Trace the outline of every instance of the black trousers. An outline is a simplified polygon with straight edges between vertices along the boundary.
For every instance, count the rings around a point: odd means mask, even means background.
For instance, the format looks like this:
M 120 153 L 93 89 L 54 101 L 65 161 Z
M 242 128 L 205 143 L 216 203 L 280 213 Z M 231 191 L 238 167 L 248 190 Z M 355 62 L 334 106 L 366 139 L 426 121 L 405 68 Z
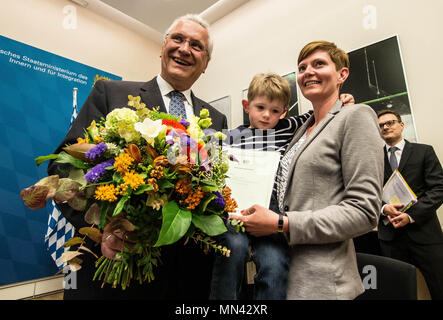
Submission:
M 433 300 L 443 300 L 443 244 L 419 244 L 410 239 L 406 232 L 399 232 L 393 241 L 386 241 L 380 240 L 380 247 L 382 255 L 409 263 L 417 267 L 423 274 Z
M 184 240 L 180 240 L 177 244 L 162 247 L 162 258 L 163 264 L 159 265 L 154 271 L 155 279 L 153 282 L 140 284 L 134 280 L 127 289 L 113 288 L 107 283 L 102 289 L 102 282 L 98 281 L 91 281 L 96 270 L 94 263 L 96 259 L 88 253 L 81 256 L 83 260 L 82 267 L 74 276 L 70 274 L 65 275 L 65 280 L 68 284 L 64 291 L 64 300 L 71 300 L 181 300 L 208 300 L 209 296 L 213 262 L 214 256 L 212 252 L 208 254 L 204 254 L 200 247 L 192 241 L 185 245 L 183 245 Z M 87 247 L 93 250 L 97 255 L 101 254 L 100 246 L 94 246 L 91 241 L 87 239 L 88 244 Z

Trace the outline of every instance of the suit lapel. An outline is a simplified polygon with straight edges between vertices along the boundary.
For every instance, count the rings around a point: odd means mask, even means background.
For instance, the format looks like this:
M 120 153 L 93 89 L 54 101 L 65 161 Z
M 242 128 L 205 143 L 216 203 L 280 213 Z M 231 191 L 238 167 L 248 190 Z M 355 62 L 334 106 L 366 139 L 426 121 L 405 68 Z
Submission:
M 203 108 L 204 102 L 196 97 L 195 96 L 191 90 L 191 95 L 192 103 L 193 107 L 194 115 L 199 116 L 200 114 L 201 109 Z
M 151 109 L 155 107 L 160 107 L 159 110 L 161 112 L 167 112 L 167 111 L 164 104 L 163 98 L 162 96 L 155 77 L 151 80 L 143 84 L 143 85 L 140 89 L 140 96 L 142 100 L 146 105 L 148 109 Z
M 405 166 L 409 158 L 412 153 L 412 146 L 406 139 L 405 141 L 405 145 L 403 151 L 401 155 L 400 164 L 399 162 L 398 170 L 401 172 Z

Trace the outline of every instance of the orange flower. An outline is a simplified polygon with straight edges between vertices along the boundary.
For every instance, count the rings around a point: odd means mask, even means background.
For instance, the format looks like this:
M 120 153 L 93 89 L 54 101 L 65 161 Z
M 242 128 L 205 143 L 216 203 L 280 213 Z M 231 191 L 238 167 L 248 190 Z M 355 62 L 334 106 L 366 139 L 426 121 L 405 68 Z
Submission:
M 180 195 L 185 196 L 189 194 L 192 190 L 192 185 L 190 180 L 189 179 L 181 178 L 183 179 L 179 179 L 174 188 L 176 193 L 177 193 Z
M 222 192 L 222 196 L 225 201 L 225 209 L 223 209 L 227 212 L 235 212 L 235 210 L 238 206 L 236 202 L 232 197 L 231 199 L 231 194 L 232 192 L 230 188 L 226 186 L 223 190 Z
M 186 199 L 184 201 L 187 205 L 187 207 L 185 207 L 189 210 L 192 210 L 196 208 L 200 203 L 201 199 L 204 197 L 205 193 L 202 191 L 200 186 L 198 186 L 197 191 L 196 189 L 195 193 L 190 193 Z

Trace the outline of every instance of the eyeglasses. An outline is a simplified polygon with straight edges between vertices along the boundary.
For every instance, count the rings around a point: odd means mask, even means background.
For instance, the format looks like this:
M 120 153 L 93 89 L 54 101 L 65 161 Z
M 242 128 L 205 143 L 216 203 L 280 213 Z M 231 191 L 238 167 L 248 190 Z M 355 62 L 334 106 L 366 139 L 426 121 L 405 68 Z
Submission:
M 206 50 L 203 44 L 198 40 L 190 39 L 186 39 L 183 35 L 179 34 L 169 34 L 171 35 L 167 35 L 173 42 L 181 46 L 182 45 L 187 42 L 188 42 L 191 49 L 196 52 L 202 52 Z
M 389 128 L 395 123 L 397 122 L 401 122 L 398 120 L 390 120 L 388 121 L 387 121 L 383 123 L 379 123 L 380 130 L 381 129 L 383 129 L 385 125 Z

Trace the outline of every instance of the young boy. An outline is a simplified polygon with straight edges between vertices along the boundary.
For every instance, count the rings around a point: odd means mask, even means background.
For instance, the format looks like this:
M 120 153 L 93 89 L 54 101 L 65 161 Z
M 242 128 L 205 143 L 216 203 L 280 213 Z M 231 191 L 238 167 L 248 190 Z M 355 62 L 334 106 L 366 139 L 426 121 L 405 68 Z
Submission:
M 245 265 L 250 259 L 249 245 L 252 250 L 252 259 L 255 263 L 257 271 L 254 281 L 254 299 L 261 300 L 286 300 L 286 293 L 289 262 L 289 248 L 287 242 L 282 233 L 278 233 L 264 237 L 254 237 L 244 233 L 237 233 L 230 230 L 219 237 L 218 241 L 230 249 L 232 254 L 227 258 L 221 255 L 217 255 L 214 263 L 210 299 L 225 300 L 237 300 L 239 296 L 245 273 Z M 290 89 L 288 81 L 277 74 L 271 73 L 266 74 L 260 73 L 253 77 L 248 90 L 248 100 L 242 100 L 244 110 L 249 116 L 250 126 L 242 125 L 230 131 L 225 143 L 233 147 L 247 148 L 266 151 L 279 151 L 283 155 L 296 130 L 308 119 L 312 112 L 312 110 L 300 116 L 285 118 L 290 98 Z M 279 212 L 276 197 L 276 189 L 275 184 L 269 208 L 275 212 Z M 353 96 L 348 95 L 340 97 L 347 103 L 353 103 Z
M 234 300 L 238 299 L 244 277 L 245 265 L 250 259 L 249 245 L 251 245 L 252 253 L 252 258 L 256 265 L 257 271 L 255 278 L 255 286 L 254 299 L 286 299 L 286 291 L 287 277 L 289 262 L 288 245 L 282 234 L 275 234 L 270 236 L 257 238 L 246 234 L 229 231 L 220 236 L 219 241 L 232 250 L 229 258 L 217 254 L 214 264 L 210 299 Z M 241 100 L 245 111 L 249 116 L 250 126 L 242 125 L 230 131 L 226 141 L 232 147 L 247 148 L 269 151 L 279 151 L 282 155 L 298 127 L 309 117 L 312 111 L 300 116 L 284 119 L 290 98 L 290 88 L 287 80 L 276 74 L 271 73 L 265 74 L 261 73 L 253 77 L 248 90 L 248 100 Z M 270 209 L 278 210 L 275 200 L 271 200 Z

